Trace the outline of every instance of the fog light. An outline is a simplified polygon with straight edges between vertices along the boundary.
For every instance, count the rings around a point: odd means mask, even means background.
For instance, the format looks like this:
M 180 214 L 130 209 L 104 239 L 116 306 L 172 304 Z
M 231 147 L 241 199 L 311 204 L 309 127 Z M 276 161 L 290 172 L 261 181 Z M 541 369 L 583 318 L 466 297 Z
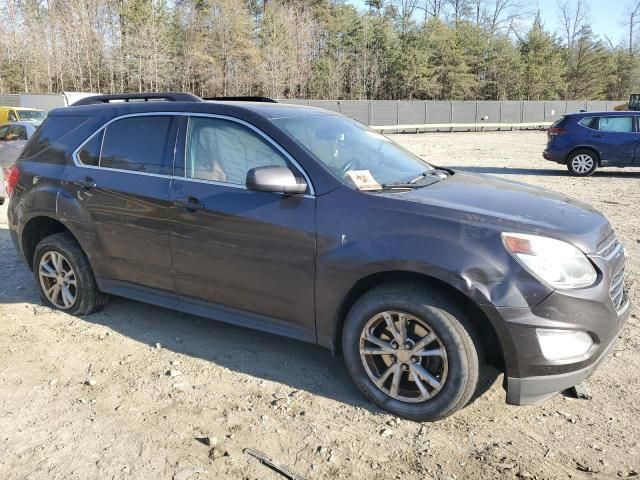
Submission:
M 537 329 L 536 332 L 542 353 L 547 360 L 566 360 L 583 356 L 587 353 L 593 344 L 593 340 L 588 333 L 581 331 L 562 330 L 550 329 Z

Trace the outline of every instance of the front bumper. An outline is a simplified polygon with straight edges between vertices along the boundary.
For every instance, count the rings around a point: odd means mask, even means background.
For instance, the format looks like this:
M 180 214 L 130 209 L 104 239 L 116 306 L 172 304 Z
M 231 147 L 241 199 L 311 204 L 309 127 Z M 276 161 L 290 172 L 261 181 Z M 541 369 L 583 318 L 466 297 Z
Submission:
M 599 366 L 603 363 L 614 348 L 617 343 L 618 335 L 604 350 L 599 357 L 590 365 L 574 371 L 553 375 L 527 377 L 523 378 L 509 377 L 506 378 L 506 389 L 507 391 L 506 402 L 511 405 L 530 405 L 539 403 L 565 390 L 581 383 L 591 376 Z
M 561 391 L 583 382 L 602 364 L 613 349 L 630 314 L 631 303 L 626 293 L 619 297 L 617 286 L 622 285 L 622 292 L 626 292 L 623 281 L 616 280 L 624 277 L 625 257 L 623 248 L 619 246 L 603 255 L 595 254 L 588 256 L 600 272 L 599 281 L 592 287 L 570 291 L 555 291 L 536 306 L 529 308 L 498 308 L 498 313 L 502 319 L 507 341 L 503 346 L 505 370 L 505 387 L 507 391 L 507 403 L 515 405 L 525 405 L 537 403 Z M 581 358 L 564 360 L 548 360 L 542 353 L 536 332 L 538 328 L 581 331 L 588 333 L 593 341 L 592 347 Z

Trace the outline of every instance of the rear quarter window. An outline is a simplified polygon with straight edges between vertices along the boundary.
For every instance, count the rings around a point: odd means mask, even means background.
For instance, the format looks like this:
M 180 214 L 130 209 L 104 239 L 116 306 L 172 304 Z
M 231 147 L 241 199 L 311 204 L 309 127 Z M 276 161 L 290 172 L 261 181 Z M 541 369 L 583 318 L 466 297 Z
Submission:
M 583 117 L 585 118 L 581 119 L 578 123 L 583 126 L 589 128 L 591 128 L 594 120 L 594 117 Z
M 48 117 L 38 129 L 28 142 L 21 156 L 22 159 L 31 159 L 48 163 L 65 163 L 64 155 L 60 155 L 60 148 L 56 148 L 51 155 L 42 155 L 46 152 L 53 146 L 59 143 L 71 132 L 87 121 L 89 117 L 52 116 Z

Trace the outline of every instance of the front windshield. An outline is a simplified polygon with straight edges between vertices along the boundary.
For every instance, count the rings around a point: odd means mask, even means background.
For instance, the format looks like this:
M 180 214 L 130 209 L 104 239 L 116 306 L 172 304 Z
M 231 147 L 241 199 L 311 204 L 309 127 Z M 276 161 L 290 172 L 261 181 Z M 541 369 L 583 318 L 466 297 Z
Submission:
M 354 173 L 379 185 L 411 181 L 434 168 L 418 157 L 405 150 L 384 136 L 346 117 L 338 116 L 318 115 L 275 119 L 274 123 L 284 130 L 341 180 L 347 184 L 359 186 Z
M 18 111 L 18 113 L 20 120 L 32 120 L 41 121 L 45 119 L 46 115 L 47 114 L 43 111 L 39 111 L 21 110 L 22 111 Z

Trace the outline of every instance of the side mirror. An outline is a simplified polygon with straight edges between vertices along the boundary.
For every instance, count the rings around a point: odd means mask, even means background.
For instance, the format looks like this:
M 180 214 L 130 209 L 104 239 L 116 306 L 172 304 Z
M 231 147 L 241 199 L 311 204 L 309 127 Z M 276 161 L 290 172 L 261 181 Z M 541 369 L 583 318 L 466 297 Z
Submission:
M 266 192 L 275 192 L 293 195 L 300 194 L 304 194 L 307 190 L 307 184 L 304 179 L 295 176 L 289 168 L 281 166 L 265 166 L 251 169 L 247 174 L 246 181 L 246 187 L 250 190 Z

